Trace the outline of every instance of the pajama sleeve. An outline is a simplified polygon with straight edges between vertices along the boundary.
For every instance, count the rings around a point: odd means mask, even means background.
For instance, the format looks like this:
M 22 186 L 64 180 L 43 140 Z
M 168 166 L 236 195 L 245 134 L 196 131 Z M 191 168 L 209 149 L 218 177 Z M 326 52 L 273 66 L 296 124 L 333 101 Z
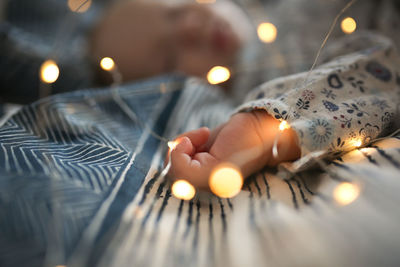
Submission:
M 386 135 L 399 128 L 394 123 L 399 120 L 400 72 L 400 62 L 398 53 L 390 40 L 380 36 L 368 34 L 358 37 L 351 37 L 340 47 L 348 49 L 352 45 L 363 48 L 357 52 L 338 57 L 318 67 L 312 73 L 302 73 L 276 79 L 263 84 L 254 90 L 250 92 L 244 104 L 237 109 L 238 112 L 249 111 L 256 109 L 264 109 L 271 115 L 280 120 L 286 120 L 298 136 L 298 143 L 301 150 L 301 158 L 293 163 L 284 165 L 292 171 L 298 171 L 305 168 L 317 159 L 335 156 L 343 152 L 368 144 L 379 137 Z M 340 53 L 340 49 L 336 49 L 336 53 Z

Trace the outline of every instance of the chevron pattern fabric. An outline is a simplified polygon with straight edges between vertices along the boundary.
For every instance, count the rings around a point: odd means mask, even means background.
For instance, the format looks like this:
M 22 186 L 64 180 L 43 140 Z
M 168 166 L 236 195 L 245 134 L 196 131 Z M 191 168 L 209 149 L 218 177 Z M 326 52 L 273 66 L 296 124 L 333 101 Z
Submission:
M 99 209 L 105 209 L 104 216 L 98 219 L 100 226 L 96 234 L 99 238 L 116 219 L 125 206 L 125 202 L 134 196 L 142 184 L 153 155 L 160 144 L 143 126 L 143 122 L 157 134 L 162 135 L 166 127 L 166 123 L 180 92 L 175 89 L 183 86 L 183 78 L 175 77 L 163 77 L 157 79 L 122 88 L 110 90 L 91 90 L 55 96 L 25 107 L 5 122 L 0 129 L 0 207 L 1 218 L 0 223 L 0 266 L 24 266 L 28 260 L 35 266 L 42 266 L 43 260 L 50 260 L 55 255 L 57 261 L 64 261 L 72 251 L 84 229 L 91 221 Z M 131 119 L 119 105 L 122 101 L 136 117 Z M 48 252 L 52 247 L 57 252 L 48 259 Z M 162 93 L 159 88 L 161 83 L 170 92 Z M 114 96 L 118 95 L 118 102 Z M 106 210 L 104 204 L 108 205 Z

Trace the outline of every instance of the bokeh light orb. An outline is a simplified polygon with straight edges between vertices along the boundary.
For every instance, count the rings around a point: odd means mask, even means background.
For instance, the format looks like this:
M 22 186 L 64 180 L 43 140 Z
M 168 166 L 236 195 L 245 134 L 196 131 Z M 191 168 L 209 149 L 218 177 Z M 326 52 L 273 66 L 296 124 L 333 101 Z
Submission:
M 109 57 L 106 57 L 102 58 L 100 62 L 100 66 L 103 70 L 108 71 L 110 71 L 114 69 L 115 68 L 115 64 L 113 59 Z
M 176 140 L 172 141 L 168 141 L 168 142 L 167 144 L 171 151 L 176 148 L 176 146 L 180 143 Z
M 58 79 L 60 71 L 55 61 L 54 61 L 50 59 L 48 60 L 47 60 L 41 65 L 40 70 L 40 76 L 41 80 L 45 83 L 53 83 Z
M 209 71 L 207 75 L 207 79 L 210 84 L 218 84 L 227 81 L 230 77 L 230 72 L 228 68 L 221 66 L 215 66 Z
M 363 143 L 361 139 L 352 139 L 347 143 L 350 145 L 354 148 L 358 148 L 362 146 Z
M 362 141 L 361 140 L 357 140 L 354 142 L 354 146 L 356 147 L 360 147 L 362 145 Z
M 353 18 L 349 17 L 347 17 L 343 19 L 341 23 L 341 28 L 344 33 L 349 34 L 353 33 L 356 30 L 357 26 L 356 22 Z
M 288 121 L 281 121 L 280 125 L 279 126 L 279 130 L 282 131 L 290 128 L 290 125 L 286 122 Z
M 344 182 L 342 183 L 341 183 L 334 189 L 333 196 L 336 202 L 341 205 L 347 205 L 351 203 L 357 199 L 360 193 L 360 187 L 356 185 L 348 182 Z
M 195 195 L 196 191 L 195 189 L 188 181 L 184 180 L 178 180 L 174 182 L 171 189 L 174 196 L 175 197 L 179 199 L 187 200 L 191 200 Z
M 68 0 L 68 5 L 69 9 L 73 12 L 79 13 L 83 13 L 87 11 L 90 7 L 92 3 L 92 0 Z
M 277 29 L 275 25 L 271 23 L 264 22 L 259 25 L 257 29 L 258 36 L 261 41 L 267 43 L 271 43 L 275 41 L 277 36 Z
M 217 196 L 224 198 L 230 198 L 236 196 L 241 190 L 243 183 L 243 178 L 239 168 L 234 165 L 230 163 L 223 163 L 216 166 L 211 173 L 209 180 L 209 186 L 212 192 Z

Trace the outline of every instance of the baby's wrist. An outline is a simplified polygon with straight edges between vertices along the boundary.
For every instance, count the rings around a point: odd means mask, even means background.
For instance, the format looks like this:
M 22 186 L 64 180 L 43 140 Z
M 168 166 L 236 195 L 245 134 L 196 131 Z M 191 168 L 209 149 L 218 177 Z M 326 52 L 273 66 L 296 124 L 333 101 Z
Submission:
M 300 157 L 300 150 L 298 146 L 297 135 L 295 131 L 291 128 L 283 130 L 278 129 L 282 121 L 276 119 L 270 115 L 264 110 L 258 109 L 260 110 L 254 110 L 249 113 L 256 118 L 257 123 L 256 130 L 260 136 L 263 144 L 263 158 L 268 160 L 265 164 L 270 165 L 275 165 L 281 162 L 286 161 L 294 160 Z M 274 148 L 274 145 L 277 153 L 273 154 L 272 152 Z

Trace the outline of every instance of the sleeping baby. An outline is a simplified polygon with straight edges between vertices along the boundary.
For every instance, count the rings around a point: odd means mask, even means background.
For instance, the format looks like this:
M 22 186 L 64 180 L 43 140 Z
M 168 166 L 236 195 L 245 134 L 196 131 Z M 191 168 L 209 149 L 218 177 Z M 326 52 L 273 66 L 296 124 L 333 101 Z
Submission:
M 228 162 L 238 166 L 245 178 L 266 166 L 274 166 L 282 162 L 298 160 L 287 166 L 292 172 L 302 169 L 314 159 L 324 158 L 365 145 L 394 129 L 394 123 L 398 118 L 400 82 L 400 63 L 396 49 L 389 39 L 369 33 L 348 36 L 331 48 L 329 60 L 310 73 L 302 73 L 275 79 L 259 86 L 249 93 L 244 102 L 226 122 L 215 129 L 202 128 L 184 133 L 177 138 L 179 144 L 172 150 L 170 176 L 176 179 L 186 179 L 196 187 L 207 190 L 209 176 L 214 167 L 221 163 Z M 178 71 L 189 75 L 204 76 L 210 68 L 216 65 L 230 66 L 234 64 L 244 39 L 228 20 L 207 6 L 192 4 L 169 5 L 161 3 L 124 1 L 110 10 L 94 31 L 92 47 L 94 57 L 110 56 L 114 58 L 123 77 L 127 80 L 149 76 L 164 72 Z M 289 128 L 280 132 L 279 127 L 280 121 L 287 121 Z M 147 27 L 133 27 L 139 24 Z
M 340 56 L 318 67 L 312 73 L 302 73 L 276 79 L 261 85 L 249 93 L 247 98 L 227 122 L 212 130 L 202 128 L 184 133 L 177 138 L 178 144 L 171 154 L 171 166 L 170 175 L 176 179 L 186 179 L 196 187 L 209 190 L 208 180 L 214 167 L 221 163 L 228 162 L 238 166 L 245 178 L 266 166 L 274 166 L 282 162 L 298 160 L 286 166 L 292 171 L 301 170 L 314 160 L 333 156 L 366 145 L 378 137 L 392 132 L 399 127 L 394 124 L 399 120 L 398 109 L 400 105 L 400 60 L 396 50 L 390 40 L 374 34 L 365 33 L 347 38 L 332 48 L 332 55 L 338 55 L 355 47 L 359 51 L 349 54 Z M 291 128 L 279 130 L 280 121 L 286 121 Z M 273 153 L 275 140 L 277 151 Z

